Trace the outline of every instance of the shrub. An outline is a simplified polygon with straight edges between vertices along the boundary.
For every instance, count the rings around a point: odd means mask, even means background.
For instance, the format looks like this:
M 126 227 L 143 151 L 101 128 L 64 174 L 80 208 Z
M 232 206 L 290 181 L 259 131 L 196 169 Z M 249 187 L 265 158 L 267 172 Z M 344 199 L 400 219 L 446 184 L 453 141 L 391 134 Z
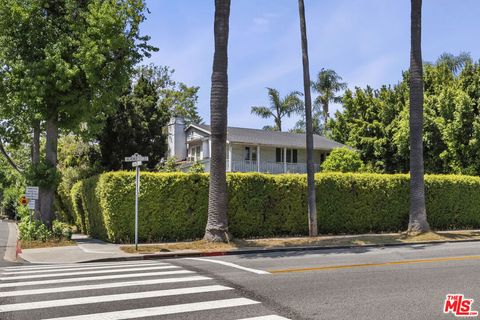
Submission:
M 66 223 L 56 220 L 54 220 L 52 226 L 52 236 L 58 239 L 62 239 L 62 238 L 70 240 L 72 237 L 73 232 L 74 234 L 74 230 L 72 226 Z
M 19 229 L 19 239 L 21 240 L 34 241 L 38 240 L 39 241 L 45 242 L 52 237 L 52 233 L 44 224 L 39 221 L 35 221 L 31 223 L 26 219 L 21 221 L 18 225 Z
M 190 167 L 188 170 L 188 173 L 194 173 L 198 174 L 199 173 L 203 173 L 205 172 L 204 165 L 199 161 L 195 161 Z
M 361 170 L 364 165 L 362 161 L 358 152 L 345 147 L 341 148 L 337 148 L 331 151 L 330 155 L 326 159 L 322 164 L 321 167 L 323 171 L 338 172 L 357 172 Z
M 409 206 L 409 176 L 401 174 L 395 175 L 355 173 L 321 173 L 316 175 L 316 189 L 319 231 L 324 234 L 350 234 L 374 232 L 396 232 L 407 229 Z M 235 237 L 251 237 L 308 235 L 306 184 L 306 176 L 296 174 L 274 175 L 254 173 L 233 173 L 227 175 L 229 229 Z M 142 173 L 139 209 L 139 241 L 185 240 L 202 238 L 206 224 L 208 207 L 208 174 L 164 173 Z M 72 189 L 72 203 L 84 232 L 96 237 L 116 242 L 131 242 L 134 237 L 134 186 L 135 176 L 134 172 L 112 172 L 88 179 L 76 184 Z M 437 229 L 480 228 L 480 178 L 467 176 L 426 176 L 427 212 L 431 227 Z

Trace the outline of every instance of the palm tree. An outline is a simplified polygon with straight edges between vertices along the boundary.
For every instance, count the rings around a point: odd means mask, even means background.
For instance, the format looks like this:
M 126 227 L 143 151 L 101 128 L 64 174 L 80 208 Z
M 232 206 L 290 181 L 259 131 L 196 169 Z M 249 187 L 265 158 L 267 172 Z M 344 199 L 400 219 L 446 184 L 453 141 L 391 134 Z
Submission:
M 309 236 L 318 236 L 316 201 L 315 190 L 313 152 L 313 136 L 312 113 L 312 107 L 310 87 L 311 83 L 310 80 L 309 67 L 308 48 L 305 16 L 304 1 L 302 0 L 298 0 L 299 10 L 302 51 L 303 73 L 305 108 L 306 138 L 307 160 L 307 184 L 308 206 Z
M 228 98 L 228 76 L 227 72 L 228 62 L 228 44 L 229 28 L 230 0 L 215 0 L 214 36 L 215 42 L 215 47 L 213 65 L 211 95 L 211 138 L 212 140 L 208 211 L 208 219 L 205 232 L 204 239 L 208 241 L 219 242 L 225 242 L 229 240 L 228 230 L 227 209 L 226 161 L 227 114 Z
M 280 97 L 280 93 L 275 89 L 271 88 L 267 88 L 270 102 L 270 107 L 260 106 L 251 106 L 251 113 L 259 116 L 263 118 L 274 118 L 274 127 L 268 126 L 263 128 L 267 130 L 282 131 L 282 120 L 285 116 L 289 118 L 292 114 L 301 112 L 303 109 L 303 103 L 299 97 L 301 94 L 300 92 L 296 91 L 291 92 L 283 98 Z
M 472 63 L 472 59 L 470 55 L 470 54 L 463 52 L 456 56 L 450 53 L 444 53 L 440 55 L 436 62 L 437 65 L 446 65 L 449 70 L 456 75 L 463 69 L 463 67 L 469 63 Z
M 329 118 L 329 106 L 330 102 L 336 103 L 341 102 L 341 96 L 337 96 L 336 93 L 347 88 L 347 84 L 344 82 L 342 82 L 342 78 L 333 70 L 329 69 L 323 69 L 318 73 L 316 82 L 312 82 L 312 88 L 315 92 L 319 94 L 314 103 L 316 110 L 317 108 L 316 115 L 322 115 L 324 120 L 323 129 L 324 133 L 326 131 L 328 118 Z
M 427 220 L 425 201 L 423 150 L 423 143 L 422 139 L 423 133 L 423 71 L 421 45 L 421 12 L 422 0 L 411 0 L 411 44 L 409 85 L 410 87 L 410 117 L 409 121 L 410 129 L 410 212 L 408 230 L 409 233 L 416 233 L 428 231 L 429 227 Z

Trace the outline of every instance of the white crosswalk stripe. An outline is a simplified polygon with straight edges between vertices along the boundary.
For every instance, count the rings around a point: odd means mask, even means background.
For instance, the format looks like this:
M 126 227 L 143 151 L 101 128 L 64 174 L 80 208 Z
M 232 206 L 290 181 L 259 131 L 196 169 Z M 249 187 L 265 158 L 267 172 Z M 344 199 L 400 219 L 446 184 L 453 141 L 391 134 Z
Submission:
M 174 266 L 148 266 L 150 267 L 130 268 L 123 269 L 105 270 L 83 271 L 76 272 L 60 273 L 55 272 L 51 273 L 38 275 L 30 275 L 14 276 L 0 277 L 0 281 L 18 280 L 31 279 L 44 278 L 61 277 L 65 276 L 86 275 L 97 274 L 112 273 L 116 273 L 146 271 L 156 270 L 173 269 L 177 269 L 180 267 Z
M 92 270 L 111 269 L 124 268 L 125 266 L 134 267 L 141 267 L 154 265 L 155 266 L 165 266 L 170 264 L 162 263 L 152 263 L 148 264 L 132 264 L 116 265 L 98 266 L 94 266 L 78 267 L 78 265 L 74 267 L 51 269 L 45 269 L 37 270 L 35 269 L 31 270 L 7 271 L 2 273 L 2 275 L 30 274 L 36 274 L 56 272 L 70 272 L 80 270 Z
M 188 314 L 188 319 L 210 319 L 275 320 L 289 320 L 274 314 L 258 301 L 243 297 L 234 288 L 217 283 L 213 278 L 201 275 L 172 263 L 149 261 L 131 262 L 25 266 L 21 267 L 7 267 L 0 270 L 0 319 L 39 320 L 103 320 L 142 319 L 148 317 L 159 317 L 170 315 L 175 319 L 186 319 Z M 243 317 L 234 317 L 237 310 Z

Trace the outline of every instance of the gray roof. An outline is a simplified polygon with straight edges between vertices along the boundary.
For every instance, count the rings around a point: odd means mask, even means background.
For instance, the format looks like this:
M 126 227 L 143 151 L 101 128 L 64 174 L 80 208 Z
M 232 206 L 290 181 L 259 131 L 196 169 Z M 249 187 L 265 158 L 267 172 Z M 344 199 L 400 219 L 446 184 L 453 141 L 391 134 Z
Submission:
M 227 141 L 234 143 L 238 143 L 269 146 L 281 146 L 295 148 L 306 148 L 305 134 L 301 134 L 285 132 L 261 130 L 261 129 L 240 128 L 236 127 L 227 127 Z M 318 135 L 314 135 L 314 149 L 329 150 L 341 147 L 345 147 L 345 145 Z M 210 133 L 210 125 L 196 124 L 191 125 L 196 127 Z

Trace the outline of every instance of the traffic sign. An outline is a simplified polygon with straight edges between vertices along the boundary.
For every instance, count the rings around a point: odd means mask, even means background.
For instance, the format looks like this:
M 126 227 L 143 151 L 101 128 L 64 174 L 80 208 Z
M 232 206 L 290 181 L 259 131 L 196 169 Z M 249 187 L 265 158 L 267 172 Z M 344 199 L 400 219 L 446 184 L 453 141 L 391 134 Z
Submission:
M 125 157 L 125 162 L 134 162 L 143 161 L 147 161 L 149 160 L 148 156 L 142 156 L 137 153 L 135 153 L 135 154 L 129 157 Z
M 26 206 L 29 202 L 28 198 L 26 196 L 22 196 L 21 198 L 20 196 L 19 202 L 21 205 Z
M 27 188 L 26 186 L 26 191 L 25 195 L 28 199 L 33 200 L 38 200 L 39 198 L 39 187 L 35 186 L 28 186 Z
M 32 210 L 35 210 L 36 204 L 36 200 L 32 199 L 34 200 L 30 200 L 28 203 L 28 208 Z

